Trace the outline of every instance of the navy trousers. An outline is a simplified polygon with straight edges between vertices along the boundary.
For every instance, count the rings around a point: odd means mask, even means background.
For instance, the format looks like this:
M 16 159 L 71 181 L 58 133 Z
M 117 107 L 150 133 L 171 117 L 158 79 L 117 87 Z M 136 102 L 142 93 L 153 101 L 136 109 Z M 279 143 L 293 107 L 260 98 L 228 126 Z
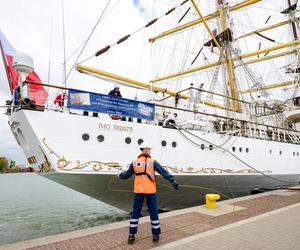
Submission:
M 148 209 L 150 214 L 151 222 L 152 235 L 157 235 L 161 234 L 158 212 L 156 198 L 156 194 L 141 194 L 135 193 L 134 197 L 134 201 L 133 210 L 131 215 L 129 233 L 131 234 L 135 234 L 137 233 L 138 223 L 141 211 L 143 204 L 144 198 L 146 198 Z

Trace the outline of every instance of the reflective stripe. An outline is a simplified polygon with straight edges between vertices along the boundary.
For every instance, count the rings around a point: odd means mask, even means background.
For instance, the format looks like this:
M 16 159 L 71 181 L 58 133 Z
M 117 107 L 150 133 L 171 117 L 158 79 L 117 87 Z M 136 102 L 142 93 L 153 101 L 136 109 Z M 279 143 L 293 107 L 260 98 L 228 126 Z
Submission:
M 130 219 L 131 222 L 138 222 L 139 219 Z
M 130 224 L 130 228 L 131 226 L 133 228 L 139 226 L 136 224 Z
M 142 167 L 143 165 L 143 167 L 147 166 L 151 166 L 153 164 L 149 162 L 145 163 L 147 162 L 140 162 L 136 163 L 137 168 L 138 167 Z
M 150 222 L 156 224 L 159 223 L 159 220 L 157 220 L 153 221 L 155 220 L 152 221 Z
M 152 226 L 153 229 L 159 229 L 160 227 L 160 225 L 155 225 L 157 226 Z

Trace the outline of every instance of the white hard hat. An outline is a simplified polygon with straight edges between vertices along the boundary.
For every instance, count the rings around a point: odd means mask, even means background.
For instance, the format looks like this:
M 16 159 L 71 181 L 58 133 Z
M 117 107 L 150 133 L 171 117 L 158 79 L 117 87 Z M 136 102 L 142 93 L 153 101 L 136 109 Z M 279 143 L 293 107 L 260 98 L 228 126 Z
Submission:
M 140 150 L 143 150 L 145 148 L 151 149 L 152 148 L 149 143 L 145 142 L 143 142 L 140 146 Z

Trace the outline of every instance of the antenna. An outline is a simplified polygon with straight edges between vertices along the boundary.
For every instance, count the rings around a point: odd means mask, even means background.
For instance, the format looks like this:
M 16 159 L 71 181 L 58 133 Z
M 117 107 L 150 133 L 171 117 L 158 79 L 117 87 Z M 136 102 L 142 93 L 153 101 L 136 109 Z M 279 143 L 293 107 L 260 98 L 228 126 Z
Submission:
M 66 89 L 66 57 L 65 40 L 65 28 L 64 7 L 64 0 L 61 1 L 62 5 L 62 14 L 63 30 L 63 54 L 64 58 L 63 65 L 63 78 L 64 86 Z

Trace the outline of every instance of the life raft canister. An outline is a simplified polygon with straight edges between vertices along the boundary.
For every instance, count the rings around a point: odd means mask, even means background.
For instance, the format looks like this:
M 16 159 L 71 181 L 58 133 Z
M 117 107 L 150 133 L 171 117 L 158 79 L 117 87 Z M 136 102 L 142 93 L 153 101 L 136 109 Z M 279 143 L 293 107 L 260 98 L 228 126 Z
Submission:
M 111 119 L 115 120 L 119 120 L 123 117 L 116 115 L 110 115 Z

